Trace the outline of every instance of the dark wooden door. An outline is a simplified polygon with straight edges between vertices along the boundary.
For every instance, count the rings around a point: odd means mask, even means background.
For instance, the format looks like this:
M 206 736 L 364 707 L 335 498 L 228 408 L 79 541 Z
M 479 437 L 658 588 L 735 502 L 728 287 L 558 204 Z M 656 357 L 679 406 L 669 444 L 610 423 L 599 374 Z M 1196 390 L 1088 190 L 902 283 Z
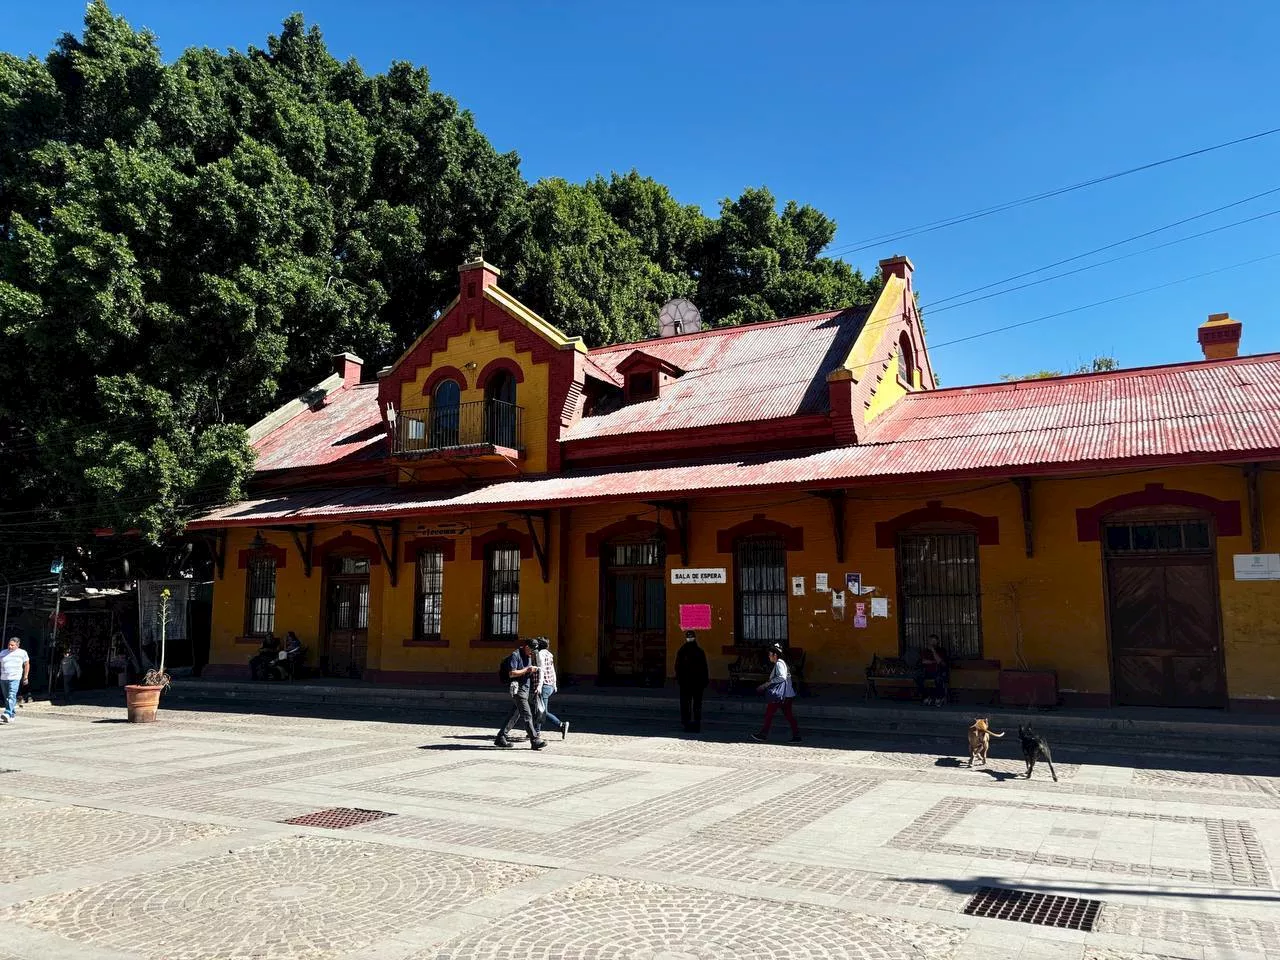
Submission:
M 604 684 L 621 685 L 662 686 L 665 680 L 666 657 L 665 552 L 660 541 L 613 543 L 601 551 L 602 571 L 598 681 Z
M 1162 553 L 1139 554 L 1119 552 L 1106 558 L 1114 687 L 1117 702 L 1124 705 L 1223 707 L 1225 696 L 1221 659 L 1215 559 L 1211 552 L 1170 550 Z
M 366 666 L 369 607 L 369 560 L 362 557 L 339 557 L 329 559 L 326 592 L 326 631 L 324 649 L 321 660 L 323 671 L 329 676 L 357 679 L 361 676 Z

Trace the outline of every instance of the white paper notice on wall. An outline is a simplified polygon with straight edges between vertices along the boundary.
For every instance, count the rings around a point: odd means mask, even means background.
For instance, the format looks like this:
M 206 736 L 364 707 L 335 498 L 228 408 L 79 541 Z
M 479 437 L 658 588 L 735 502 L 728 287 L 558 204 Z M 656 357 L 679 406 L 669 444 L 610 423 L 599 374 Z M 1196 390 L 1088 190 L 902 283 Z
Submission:
M 871 616 L 885 618 L 889 617 L 888 598 L 873 597 L 870 602 Z
M 827 573 L 815 573 L 815 592 L 829 592 L 829 581 Z
M 1269 554 L 1234 554 L 1234 579 L 1239 580 L 1275 580 L 1280 579 L 1280 554 L 1273 553 Z
M 843 619 L 845 614 L 846 604 L 844 591 L 834 591 L 831 593 L 832 603 L 832 615 L 837 619 Z
M 792 576 L 792 594 L 795 596 L 805 596 L 805 578 L 802 576 Z

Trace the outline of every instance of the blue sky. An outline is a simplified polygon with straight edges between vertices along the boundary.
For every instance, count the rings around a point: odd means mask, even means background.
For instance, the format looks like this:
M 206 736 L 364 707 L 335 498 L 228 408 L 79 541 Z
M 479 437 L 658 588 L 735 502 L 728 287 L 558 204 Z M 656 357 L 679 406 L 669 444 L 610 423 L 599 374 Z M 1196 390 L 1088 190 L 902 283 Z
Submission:
M 295 8 L 320 27 L 336 57 L 353 56 L 373 72 L 400 58 L 428 67 L 436 87 L 456 97 L 500 150 L 518 150 L 527 179 L 557 175 L 573 180 L 633 167 L 668 184 L 678 199 L 708 208 L 750 185 L 768 185 L 779 198 L 811 203 L 839 221 L 836 252 L 917 225 L 1280 126 L 1280 58 L 1274 55 L 1280 9 L 1275 3 L 1073 2 L 1069 4 L 845 3 L 451 3 L 317 0 L 224 0 L 215 4 L 114 0 L 113 11 L 156 32 L 169 59 L 189 45 L 259 47 Z M 1070 367 L 1106 352 L 1130 366 L 1195 359 L 1195 327 L 1210 313 L 1227 311 L 1244 322 L 1244 352 L 1280 351 L 1280 257 L 1040 323 L 947 346 L 948 341 L 1280 252 L 1280 214 L 1048 283 L 926 316 L 935 367 L 947 385 L 993 380 L 1003 372 Z M 846 254 L 867 272 L 879 258 L 903 251 L 913 258 L 923 305 L 1280 186 L 1279 134 L 958 226 Z M 84 5 L 78 0 L 49 0 L 21 7 L 7 0 L 0 18 L 0 49 L 44 54 L 61 31 L 79 31 Z M 1063 268 L 1068 269 L 1279 209 L 1277 193 Z

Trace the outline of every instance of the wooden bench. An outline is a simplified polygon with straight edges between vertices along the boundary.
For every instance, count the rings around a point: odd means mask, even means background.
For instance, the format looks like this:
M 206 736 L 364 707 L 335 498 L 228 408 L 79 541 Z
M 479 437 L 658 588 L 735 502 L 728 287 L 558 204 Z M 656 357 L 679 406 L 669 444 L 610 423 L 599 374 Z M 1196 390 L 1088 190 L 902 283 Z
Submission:
M 949 701 L 979 704 L 995 704 L 999 697 L 1000 660 L 954 660 L 950 665 L 949 687 Z M 908 691 L 904 699 L 916 699 L 918 692 L 917 676 L 918 668 L 908 666 L 902 658 L 873 656 L 872 663 L 866 667 L 866 699 L 879 699 L 881 692 L 897 693 L 897 699 L 903 699 L 901 691 Z M 926 691 L 932 691 L 932 678 L 926 680 Z
M 743 686 L 748 686 L 753 690 L 768 679 L 772 673 L 772 665 L 769 660 L 767 647 L 738 645 L 724 648 L 725 652 L 736 653 L 737 659 L 728 666 L 730 693 Z M 791 672 L 793 685 L 799 695 L 802 691 L 806 653 L 802 648 L 789 647 L 784 657 Z

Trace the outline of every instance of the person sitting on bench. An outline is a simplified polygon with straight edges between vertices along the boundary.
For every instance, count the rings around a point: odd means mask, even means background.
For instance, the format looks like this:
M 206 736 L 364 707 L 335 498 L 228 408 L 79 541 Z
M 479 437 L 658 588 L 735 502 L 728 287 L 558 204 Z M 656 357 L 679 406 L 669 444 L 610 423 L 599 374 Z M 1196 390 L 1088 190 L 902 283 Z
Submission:
M 277 659 L 280 648 L 280 642 L 270 631 L 263 640 L 259 652 L 249 662 L 252 680 L 265 680 L 268 666 Z
M 921 657 L 920 664 L 916 674 L 917 690 L 925 706 L 941 706 L 947 703 L 949 698 L 949 664 L 936 634 L 931 634 L 928 639 L 928 645 Z M 926 696 L 926 680 L 933 679 L 933 696 Z

